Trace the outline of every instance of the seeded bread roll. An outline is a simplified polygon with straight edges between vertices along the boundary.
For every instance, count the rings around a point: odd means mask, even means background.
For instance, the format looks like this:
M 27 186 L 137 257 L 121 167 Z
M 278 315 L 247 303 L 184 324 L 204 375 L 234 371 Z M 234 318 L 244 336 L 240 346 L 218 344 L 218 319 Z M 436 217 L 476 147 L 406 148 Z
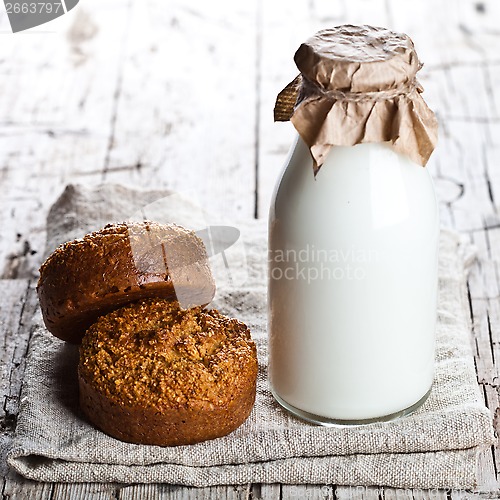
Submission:
M 100 318 L 87 332 L 80 347 L 79 378 L 81 408 L 89 420 L 102 431 L 118 439 L 133 443 L 165 446 L 191 444 L 226 435 L 242 424 L 251 412 L 255 399 L 257 368 L 256 349 L 247 327 L 238 320 L 225 317 L 216 310 L 206 311 L 199 307 L 181 311 L 177 303 L 162 299 L 148 299 L 124 307 Z
M 103 229 L 62 245 L 53 252 L 41 267 L 37 290 L 44 322 L 48 330 L 57 337 L 73 343 L 79 343 L 88 327 L 100 316 L 131 302 L 151 297 L 178 299 L 184 308 L 209 304 L 215 293 L 215 284 L 209 267 L 207 253 L 202 240 L 195 233 L 175 224 L 161 224 L 150 222 L 138 222 L 108 225 Z

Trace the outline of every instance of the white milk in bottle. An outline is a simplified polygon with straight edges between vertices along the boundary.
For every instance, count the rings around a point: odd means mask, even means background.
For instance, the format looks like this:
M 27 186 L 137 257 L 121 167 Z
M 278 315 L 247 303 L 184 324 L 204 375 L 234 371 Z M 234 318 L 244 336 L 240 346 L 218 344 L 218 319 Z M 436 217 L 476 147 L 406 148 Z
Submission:
M 322 424 L 354 424 L 391 419 L 411 412 L 425 401 L 431 389 L 434 369 L 434 334 L 436 318 L 437 284 L 438 210 L 431 177 L 425 165 L 436 143 L 436 119 L 423 100 L 415 74 L 421 66 L 410 38 L 381 28 L 342 26 L 320 32 L 300 46 L 294 58 L 302 74 L 279 95 L 275 112 L 277 120 L 290 119 L 299 133 L 273 195 L 269 223 L 269 382 L 275 398 L 283 406 L 303 419 Z

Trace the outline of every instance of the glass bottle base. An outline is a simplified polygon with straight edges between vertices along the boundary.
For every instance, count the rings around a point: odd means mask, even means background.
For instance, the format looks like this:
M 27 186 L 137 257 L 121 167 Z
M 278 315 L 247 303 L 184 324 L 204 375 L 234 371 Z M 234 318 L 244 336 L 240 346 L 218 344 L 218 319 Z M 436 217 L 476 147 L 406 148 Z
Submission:
M 336 427 L 362 425 L 379 422 L 385 422 L 394 420 L 409 415 L 415 411 L 426 401 L 430 394 L 432 386 L 422 398 L 412 405 L 400 411 L 374 418 L 354 420 L 348 420 L 328 418 L 310 413 L 299 409 L 289 404 L 277 395 L 271 387 L 271 391 L 277 402 L 285 409 L 301 419 L 311 423 L 329 427 Z

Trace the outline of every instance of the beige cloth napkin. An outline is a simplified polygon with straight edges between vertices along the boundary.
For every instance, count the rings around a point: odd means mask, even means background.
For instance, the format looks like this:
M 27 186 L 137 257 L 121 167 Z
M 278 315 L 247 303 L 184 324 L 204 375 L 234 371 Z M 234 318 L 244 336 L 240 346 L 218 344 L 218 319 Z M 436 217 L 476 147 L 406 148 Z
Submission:
M 435 381 L 431 396 L 414 415 L 392 422 L 341 428 L 324 428 L 303 422 L 283 411 L 272 398 L 266 383 L 266 236 L 265 223 L 257 221 L 238 226 L 244 244 L 247 269 L 244 284 L 226 283 L 216 298 L 215 305 L 227 314 L 236 316 L 247 323 L 257 344 L 260 367 L 256 405 L 249 419 L 236 431 L 225 437 L 190 446 L 170 447 L 143 446 L 124 443 L 107 436 L 87 423 L 79 410 L 76 371 L 78 349 L 53 338 L 41 325 L 33 335 L 28 354 L 16 437 L 7 462 L 25 477 L 41 481 L 146 483 L 155 482 L 200 486 L 257 482 L 307 483 L 353 485 L 380 485 L 404 488 L 473 488 L 476 484 L 476 463 L 479 451 L 493 444 L 493 432 L 490 413 L 483 403 L 477 384 L 470 344 L 470 332 L 465 294 L 466 261 L 470 259 L 470 248 L 454 233 L 442 231 L 440 243 L 440 290 Z M 61 241 L 79 236 L 108 222 L 126 220 L 132 213 L 155 214 L 159 221 L 187 221 L 193 212 L 188 203 L 184 204 L 166 192 L 139 192 L 119 186 L 106 185 L 92 189 L 69 185 L 51 211 L 48 220 L 48 251 Z M 167 203 L 156 203 L 168 198 Z

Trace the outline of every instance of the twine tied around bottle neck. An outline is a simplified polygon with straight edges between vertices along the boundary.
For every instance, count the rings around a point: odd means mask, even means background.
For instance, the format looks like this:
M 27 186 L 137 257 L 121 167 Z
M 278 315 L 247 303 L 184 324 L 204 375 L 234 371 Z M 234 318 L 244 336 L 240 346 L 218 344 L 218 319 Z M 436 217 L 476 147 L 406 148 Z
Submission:
M 313 96 L 324 97 L 333 101 L 360 102 L 373 102 L 393 99 L 399 96 L 410 94 L 415 91 L 421 93 L 423 92 L 423 88 L 415 77 L 406 83 L 390 89 L 371 92 L 356 92 L 337 90 L 326 90 L 322 88 L 316 83 L 299 74 L 296 78 L 285 87 L 277 96 L 274 111 L 274 121 L 289 121 L 293 114 L 297 102 L 301 102 L 305 97 Z

